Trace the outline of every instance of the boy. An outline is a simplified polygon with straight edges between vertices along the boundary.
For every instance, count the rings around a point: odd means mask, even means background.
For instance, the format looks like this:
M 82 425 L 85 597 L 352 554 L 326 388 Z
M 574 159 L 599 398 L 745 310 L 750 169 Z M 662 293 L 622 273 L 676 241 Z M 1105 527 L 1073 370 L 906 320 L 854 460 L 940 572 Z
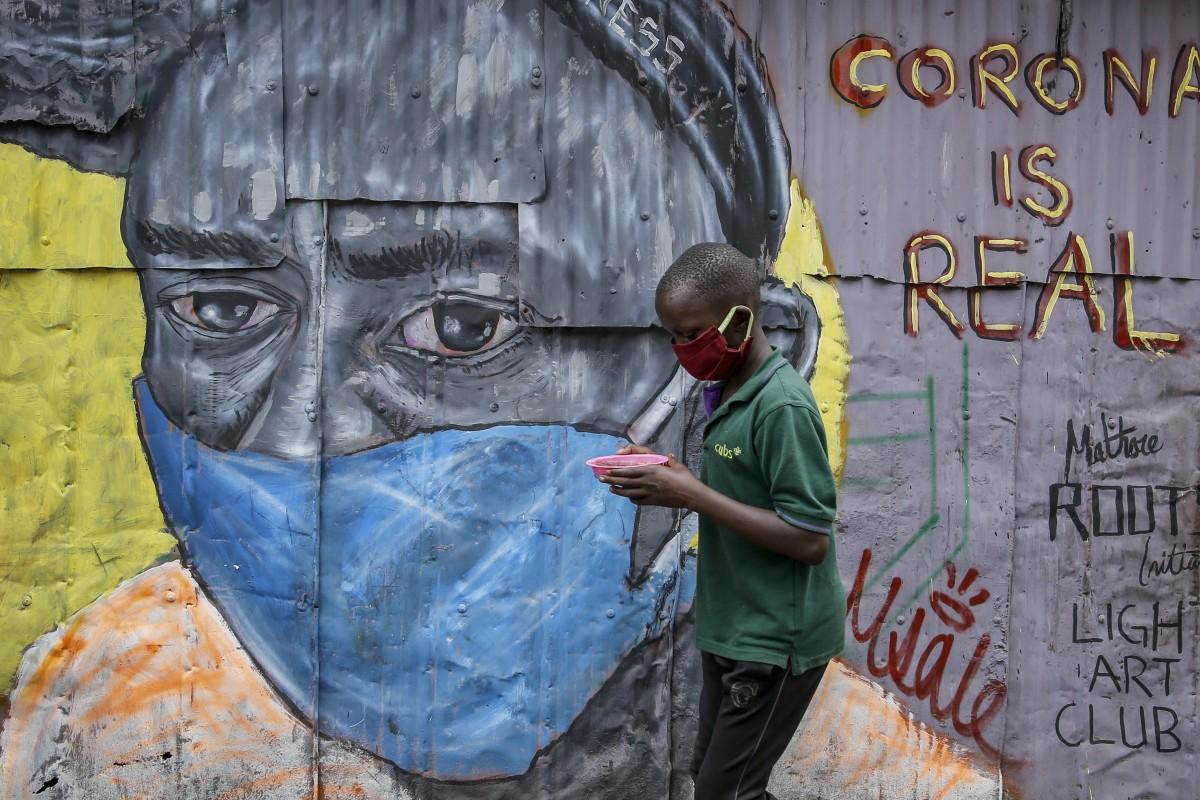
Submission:
M 602 479 L 616 493 L 639 504 L 686 508 L 700 515 L 700 537 L 696 607 L 696 641 L 702 657 L 703 678 L 696 745 L 691 767 L 696 800 L 755 800 L 772 797 L 766 790 L 771 771 L 796 731 L 828 663 L 842 649 L 845 597 L 836 564 L 832 527 L 836 509 L 835 484 L 829 463 L 823 425 L 808 384 L 767 340 L 759 318 L 759 278 L 754 262 L 729 244 L 700 244 L 686 250 L 663 276 L 656 290 L 656 311 L 683 368 L 700 380 L 714 381 L 703 390 L 706 414 L 703 461 L 699 480 L 673 458 L 664 466 L 615 470 Z M 631 446 L 621 452 L 650 452 L 646 448 Z

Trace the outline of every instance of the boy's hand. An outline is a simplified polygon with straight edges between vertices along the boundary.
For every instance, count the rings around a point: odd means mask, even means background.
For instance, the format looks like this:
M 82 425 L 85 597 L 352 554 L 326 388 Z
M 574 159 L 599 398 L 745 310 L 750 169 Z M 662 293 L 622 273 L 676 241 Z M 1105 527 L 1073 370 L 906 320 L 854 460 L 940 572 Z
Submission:
M 639 455 L 654 454 L 654 451 L 648 447 L 637 445 L 631 443 L 618 448 L 617 455 L 626 455 L 635 454 Z
M 628 498 L 637 505 L 648 505 L 672 508 L 689 508 L 705 485 L 671 455 L 666 464 L 612 470 L 606 475 L 599 478 L 601 482 L 609 485 L 612 493 Z M 643 448 L 629 452 L 652 452 Z

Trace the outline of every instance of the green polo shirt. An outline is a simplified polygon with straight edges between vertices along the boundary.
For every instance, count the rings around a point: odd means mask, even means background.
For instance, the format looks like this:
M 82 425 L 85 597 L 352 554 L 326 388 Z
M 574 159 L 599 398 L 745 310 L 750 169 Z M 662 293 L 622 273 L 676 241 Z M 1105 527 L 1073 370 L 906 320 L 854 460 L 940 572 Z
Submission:
M 794 675 L 831 660 L 842 650 L 846 599 L 837 566 L 833 527 L 836 510 L 836 487 L 829 461 L 823 424 L 807 383 L 776 349 L 744 386 L 713 410 L 705 426 L 701 480 L 715 490 L 744 503 L 771 510 L 800 531 L 830 536 L 827 558 L 817 565 L 807 565 L 762 548 L 700 515 L 696 616 L 697 644 L 700 650 L 727 658 L 790 667 Z

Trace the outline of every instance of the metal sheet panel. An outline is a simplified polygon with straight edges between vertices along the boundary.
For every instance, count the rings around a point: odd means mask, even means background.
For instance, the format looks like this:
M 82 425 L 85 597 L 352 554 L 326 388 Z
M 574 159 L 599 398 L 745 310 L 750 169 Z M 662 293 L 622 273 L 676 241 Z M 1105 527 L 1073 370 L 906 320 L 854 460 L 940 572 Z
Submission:
M 32 121 L 45 125 L 70 125 L 86 130 L 106 132 L 135 104 L 134 12 L 132 0 L 104 0 L 92 3 L 6 2 L 0 5 L 0 122 Z
M 953 4 L 808 2 L 804 12 L 769 8 L 760 41 L 770 57 L 788 57 L 800 35 L 807 44 L 801 83 L 806 124 L 797 172 L 811 191 L 827 229 L 840 231 L 839 268 L 843 274 L 871 275 L 902 282 L 905 246 L 914 234 L 930 230 L 946 235 L 956 247 L 960 265 L 951 285 L 974 285 L 973 236 L 1012 236 L 1028 242 L 1028 253 L 1004 260 L 1004 269 L 1021 270 L 1030 281 L 1042 281 L 1073 232 L 1087 242 L 1095 272 L 1113 272 L 1108 239 L 1113 232 L 1135 231 L 1137 244 L 1136 274 L 1200 278 L 1200 196 L 1194 154 L 1197 120 L 1195 96 L 1182 99 L 1179 116 L 1170 116 L 1173 75 L 1200 25 L 1200 11 L 1193 2 L 1178 2 L 1073 4 L 1073 22 L 1063 40 L 1066 54 L 1076 60 L 1084 82 L 1078 107 L 1056 114 L 1037 101 L 1026 72 L 1040 56 L 1057 53 L 1059 2 Z M 886 39 L 895 57 L 866 57 L 858 68 L 862 81 L 887 87 L 876 107 L 863 109 L 840 97 L 831 85 L 831 58 L 850 38 L 867 34 Z M 931 108 L 907 95 L 899 79 L 901 57 L 917 47 L 937 47 L 953 59 L 956 89 L 943 103 Z M 1019 57 L 1017 76 L 1008 84 L 1020 108 L 1015 112 L 989 87 L 985 109 L 975 106 L 971 61 L 985 46 L 1011 42 Z M 1148 112 L 1143 115 L 1119 80 L 1115 85 L 1112 114 L 1106 110 L 1106 50 L 1115 49 L 1140 81 L 1143 51 L 1157 59 Z M 1051 208 L 1056 202 L 1044 179 L 1025 178 L 1018 164 L 1023 149 L 1040 144 L 1052 148 L 1052 160 L 1037 160 L 1032 166 L 1066 185 L 1071 207 L 1051 225 L 1027 210 L 1024 198 Z M 992 153 L 1010 153 L 1011 206 L 993 201 Z M 1047 67 L 1042 80 L 1052 98 L 1063 102 L 1072 94 L 1073 78 Z M 919 71 L 931 94 L 940 77 L 934 67 Z M 942 266 L 930 257 L 921 279 L 933 280 Z M 1003 65 L 998 57 L 988 68 L 998 72 Z
M 690 245 L 704 241 L 730 241 L 750 255 L 768 261 L 777 253 L 786 204 L 788 153 L 769 87 L 756 70 L 753 50 L 743 32 L 718 6 L 655 3 L 600 3 L 554 2 L 546 23 L 545 48 L 552 101 L 547 107 L 546 154 L 550 172 L 547 194 L 536 203 L 521 206 L 522 295 L 544 324 L 568 326 L 650 325 L 656 320 L 652 304 L 653 287 L 674 258 Z
M 147 6 L 138 48 L 180 29 L 204 33 L 155 72 L 144 126 L 130 113 L 94 153 L 87 132 L 19 136 L 43 153 L 115 173 L 133 155 L 125 201 L 117 180 L 65 178 L 7 186 L 23 216 L 0 213 L 28 271 L 0 277 L 2 390 L 12 407 L 0 459 L 17 478 L 0 532 L 25 576 L 0 582 L 19 603 L 2 655 L 17 674 L 0 734 L 0 794 L 176 795 L 339 792 L 381 797 L 691 797 L 688 769 L 699 683 L 690 599 L 695 593 L 695 515 L 618 506 L 584 469 L 581 446 L 607 453 L 629 439 L 677 455 L 695 470 L 705 415 L 653 318 L 653 284 L 674 253 L 696 238 L 723 239 L 766 259 L 789 284 L 765 292 L 767 333 L 810 380 L 842 481 L 835 550 L 847 590 L 847 644 L 775 772 L 771 793 L 785 800 L 1187 797 L 1195 786 L 1200 573 L 1193 533 L 1200 529 L 1195 244 L 1197 104 L 1180 48 L 1194 39 L 1194 4 L 1097 2 L 915 3 L 741 0 L 731 10 L 708 0 L 546 0 L 539 28 L 513 4 L 354 4 L 333 42 L 298 40 L 293 65 L 335 83 L 284 80 L 291 38 L 276 0 L 228 5 L 210 25 L 186 1 Z M 417 176 L 446 161 L 472 192 L 476 155 L 491 146 L 484 104 L 458 118 L 461 72 L 434 43 L 466 41 L 470 18 L 530 33 L 545 85 L 509 95 L 504 108 L 531 111 L 547 167 L 540 194 L 516 198 L 463 202 L 455 179 L 442 197 L 291 197 L 282 181 L 285 122 L 321 104 L 319 150 L 339 157 L 335 186 L 373 186 L 375 125 L 415 141 L 431 118 L 376 117 L 378 64 L 412 61 L 436 80 L 382 91 L 398 104 L 442 81 L 457 138 L 386 164 Z M 1013 164 L 1013 206 L 994 195 L 992 151 L 1051 145 L 1055 159 L 1035 162 L 1074 198 L 1061 225 L 1042 224 L 1020 201 L 1054 202 Z M 886 38 L 897 54 L 863 60 L 862 77 L 889 85 L 876 108 L 855 108 L 830 81 L 835 50 L 863 32 Z M 1053 115 L 1035 100 L 1023 67 L 1062 44 L 1088 81 L 1079 108 Z M 987 44 L 1009 39 L 1020 55 L 1014 115 L 991 88 L 986 110 L 973 107 L 969 58 Z M 956 86 L 931 108 L 901 89 L 903 55 L 924 46 L 955 60 Z M 1118 83 L 1113 115 L 1104 108 L 1103 51 L 1114 46 L 1139 74 L 1142 49 L 1160 59 L 1146 116 Z M 954 279 L 928 286 L 945 261 L 921 250 L 922 286 L 906 285 L 903 246 L 917 233 L 943 233 L 957 255 Z M 1046 272 L 1075 232 L 1088 247 L 1096 296 Z M 173 429 L 151 441 L 126 389 L 139 366 Z M 87 195 L 112 230 L 125 205 L 125 236 L 100 247 L 79 207 Z M 984 250 L 999 285 L 977 292 L 976 235 L 1025 239 Z M 55 270 L 127 248 L 141 271 Z M 154 491 L 188 560 L 129 574 L 170 555 Z M 159 217 L 172 235 L 153 245 L 138 230 Z M 34 157 L 0 148 L 9 175 Z M 211 558 L 213 546 L 245 549 L 255 558 Z M 1183 88 L 1179 117 L 1166 111 L 1176 77 Z M 504 142 L 526 130 L 501 114 Z M 322 36 L 317 8 L 296 17 Z
M 866 590 L 850 604 L 848 661 L 923 723 L 969 752 L 991 786 L 929 772 L 928 785 L 902 784 L 895 757 L 870 747 L 847 758 L 798 756 L 776 794 L 808 798 L 805 780 L 817 774 L 821 797 L 1036 796 L 1186 796 L 1195 782 L 1196 572 L 1185 539 L 1196 525 L 1197 442 L 1194 338 L 1200 235 L 1194 147 L 1200 124 L 1187 60 L 1198 18 L 1191 3 L 833 3 L 779 4 L 750 0 L 733 4 L 740 21 L 755 33 L 774 78 L 791 81 L 778 103 L 795 154 L 794 169 L 815 206 L 848 325 L 853 363 L 848 401 L 848 454 L 841 498 L 841 571 L 848 588 L 861 576 Z M 925 298 L 915 301 L 919 326 L 909 325 L 904 246 L 917 234 L 933 232 L 953 243 L 957 270 L 939 294 L 960 326 L 956 333 Z M 881 103 L 856 108 L 832 84 L 831 63 L 838 48 L 863 33 L 886 39 L 895 55 L 862 60 L 861 80 L 888 86 Z M 1036 100 L 1025 71 L 1040 54 L 1054 54 L 1061 41 L 1086 82 L 1079 107 L 1054 114 Z M 955 89 L 943 103 L 928 108 L 901 86 L 900 60 L 916 47 L 943 49 L 956 64 Z M 1016 114 L 990 89 L 985 110 L 973 105 L 970 58 L 996 42 L 1013 42 L 1021 60 L 1011 87 L 1020 106 Z M 1146 114 L 1118 79 L 1111 114 L 1106 105 L 1106 50 L 1124 57 L 1137 83 L 1144 53 L 1158 60 Z M 1032 164 L 1064 185 L 1072 203 L 1055 225 L 1032 214 L 1022 198 L 1050 207 L 1057 198 L 1041 176 L 1025 177 L 1019 163 L 1023 149 L 1042 144 L 1055 154 Z M 1024 251 L 986 250 L 988 271 L 1020 271 L 1022 281 L 978 293 L 977 237 L 1024 239 Z M 1090 256 L 1094 300 L 1050 271 L 1074 236 L 1077 271 Z M 1009 152 L 1013 202 L 1006 205 L 991 155 Z M 920 280 L 931 283 L 946 265 L 943 253 L 922 250 Z M 1051 99 L 1069 97 L 1074 81 L 1050 68 L 1044 75 Z M 886 749 L 904 750 L 903 727 L 885 727 Z M 918 73 L 926 88 L 938 85 L 938 72 L 927 67 Z M 872 705 L 872 723 L 857 723 L 875 731 L 884 708 Z M 1173 87 L 1183 87 L 1178 116 L 1172 116 Z
M 229 29 L 203 30 L 191 38 L 188 48 L 175 52 L 158 77 L 145 121 L 139 126 L 122 222 L 125 239 L 136 268 L 195 269 L 267 267 L 280 263 L 289 232 L 285 230 L 282 52 L 280 0 L 256 0 L 241 7 Z
M 287 3 L 284 7 L 285 74 L 283 89 L 288 108 L 286 136 L 288 196 L 302 198 L 458 202 L 527 202 L 545 191 L 541 126 L 545 97 L 541 39 L 543 10 L 541 0 L 515 0 L 505 3 L 458 0 L 428 4 L 409 0 L 380 3 L 359 0 L 339 5 L 335 14 L 325 3 Z

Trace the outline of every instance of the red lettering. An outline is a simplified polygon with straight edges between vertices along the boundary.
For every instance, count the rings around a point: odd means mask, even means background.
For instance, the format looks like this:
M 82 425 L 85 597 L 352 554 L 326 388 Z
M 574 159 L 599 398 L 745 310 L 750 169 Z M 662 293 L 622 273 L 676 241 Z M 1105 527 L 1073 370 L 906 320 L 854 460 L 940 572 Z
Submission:
M 916 609 L 903 636 L 893 629 L 888 635 L 888 653 L 885 662 L 878 661 L 876 650 L 889 615 L 903 586 L 902 578 L 892 577 L 885 598 L 868 628 L 862 628 L 860 615 L 873 552 L 865 548 L 847 602 L 851 633 L 857 642 L 867 645 L 867 669 L 876 678 L 887 678 L 902 695 L 926 702 L 935 719 L 948 722 L 958 734 L 973 739 L 981 752 L 990 758 L 997 758 L 1000 751 L 983 735 L 987 725 L 1002 710 L 1007 688 L 1001 681 L 988 680 L 979 688 L 968 710 L 965 706 L 974 680 L 990 647 L 990 634 L 981 634 L 964 671 L 959 677 L 948 702 L 944 699 L 943 682 L 961 631 L 974 624 L 974 614 L 968 608 L 986 602 L 990 594 L 981 588 L 964 603 L 940 591 L 932 592 L 930 601 L 938 620 L 946 614 L 954 631 L 935 634 L 921 647 L 921 635 L 928 617 L 923 607 Z M 963 597 L 979 572 L 971 569 L 956 590 Z M 948 589 L 955 590 L 955 574 L 952 563 L 946 566 Z M 938 604 L 934 604 L 933 595 L 942 596 Z

